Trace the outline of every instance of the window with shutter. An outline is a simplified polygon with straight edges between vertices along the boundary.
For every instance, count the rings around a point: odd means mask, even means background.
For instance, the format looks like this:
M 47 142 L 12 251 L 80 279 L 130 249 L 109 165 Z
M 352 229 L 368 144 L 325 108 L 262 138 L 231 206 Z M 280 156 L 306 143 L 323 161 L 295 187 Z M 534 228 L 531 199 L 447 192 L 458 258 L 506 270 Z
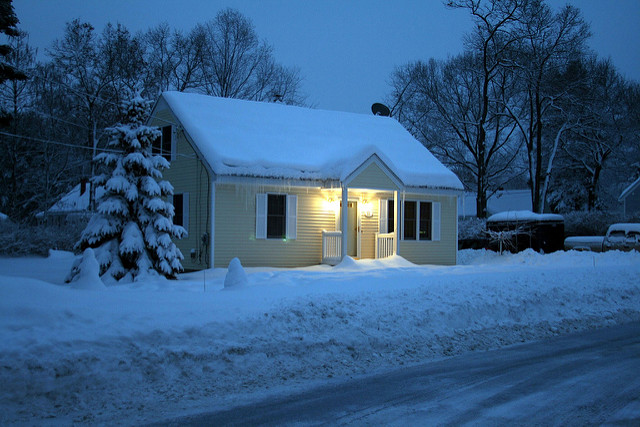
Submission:
M 297 239 L 297 195 L 273 194 L 257 194 L 256 201 L 256 239 Z

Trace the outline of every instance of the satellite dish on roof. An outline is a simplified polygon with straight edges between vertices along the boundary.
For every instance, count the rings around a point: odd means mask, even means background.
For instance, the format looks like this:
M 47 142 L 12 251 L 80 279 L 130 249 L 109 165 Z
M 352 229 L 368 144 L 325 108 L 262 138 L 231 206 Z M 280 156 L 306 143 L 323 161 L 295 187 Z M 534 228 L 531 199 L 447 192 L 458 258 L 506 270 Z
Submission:
M 378 116 L 382 116 L 389 117 L 391 114 L 390 110 L 386 105 L 379 103 L 374 103 L 371 108 L 372 111 L 374 115 Z

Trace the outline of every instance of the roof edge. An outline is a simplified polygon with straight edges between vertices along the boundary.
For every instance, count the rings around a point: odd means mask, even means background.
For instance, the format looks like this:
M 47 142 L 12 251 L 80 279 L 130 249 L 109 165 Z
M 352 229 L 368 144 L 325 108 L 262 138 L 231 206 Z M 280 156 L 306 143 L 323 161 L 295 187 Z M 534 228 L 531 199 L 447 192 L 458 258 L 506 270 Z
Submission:
M 640 186 L 640 177 L 637 179 L 631 184 L 623 190 L 618 199 L 619 202 L 623 201 L 625 198 L 639 186 Z

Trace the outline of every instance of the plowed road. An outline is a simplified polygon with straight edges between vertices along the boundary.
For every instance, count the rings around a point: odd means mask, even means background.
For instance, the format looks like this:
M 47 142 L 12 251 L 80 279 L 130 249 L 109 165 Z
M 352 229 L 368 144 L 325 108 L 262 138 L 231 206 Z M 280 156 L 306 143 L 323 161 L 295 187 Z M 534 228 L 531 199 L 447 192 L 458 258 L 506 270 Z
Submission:
M 593 424 L 640 425 L 640 322 L 481 353 L 477 352 L 336 385 L 322 387 L 285 398 L 270 399 L 251 405 L 167 421 L 162 424 L 197 425 L 399 425 L 469 424 L 494 425 L 578 425 Z

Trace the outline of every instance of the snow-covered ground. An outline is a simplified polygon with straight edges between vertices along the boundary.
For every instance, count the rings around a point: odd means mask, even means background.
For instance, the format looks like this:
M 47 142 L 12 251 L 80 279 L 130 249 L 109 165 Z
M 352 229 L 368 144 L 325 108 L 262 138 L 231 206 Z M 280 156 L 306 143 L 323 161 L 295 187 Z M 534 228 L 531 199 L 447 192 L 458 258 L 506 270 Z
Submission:
M 150 280 L 98 290 L 75 289 L 61 285 L 73 262 L 73 255 L 54 251 L 49 258 L 0 259 L 0 424 L 29 423 L 58 425 L 71 423 L 138 424 L 231 405 L 407 365 L 472 351 L 479 351 L 560 334 L 640 319 L 640 252 L 563 252 L 541 255 L 531 251 L 503 256 L 483 251 L 461 251 L 457 267 L 414 266 L 398 256 L 384 261 L 354 261 L 350 259 L 335 267 L 319 266 L 301 269 L 245 269 L 247 277 L 242 286 L 224 288 L 225 268 L 182 275 L 178 281 Z

